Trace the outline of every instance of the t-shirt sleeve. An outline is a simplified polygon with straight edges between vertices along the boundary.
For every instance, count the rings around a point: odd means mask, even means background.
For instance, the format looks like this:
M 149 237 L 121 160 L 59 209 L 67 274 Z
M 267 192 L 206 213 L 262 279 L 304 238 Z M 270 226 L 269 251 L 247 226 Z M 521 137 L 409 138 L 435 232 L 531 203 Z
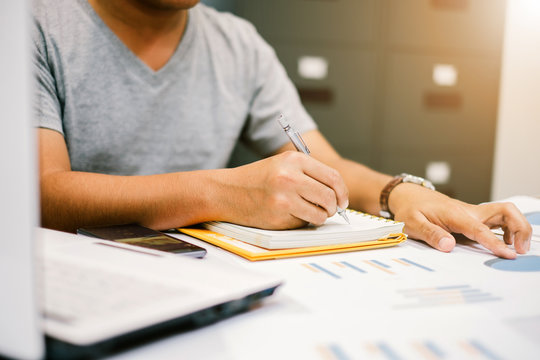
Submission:
M 316 124 L 302 105 L 296 89 L 276 55 L 272 47 L 262 39 L 253 26 L 249 24 L 255 52 L 253 66 L 254 88 L 252 94 L 247 122 L 242 135 L 243 142 L 261 155 L 270 155 L 288 142 L 288 138 L 277 122 L 279 115 L 283 114 L 298 132 L 303 133 L 317 128 Z
M 32 31 L 33 57 L 33 63 L 32 63 L 34 79 L 34 122 L 36 127 L 51 129 L 63 134 L 62 117 L 62 107 L 58 96 L 56 80 L 51 69 L 51 65 L 49 61 L 48 48 L 45 35 L 42 28 L 35 19 Z

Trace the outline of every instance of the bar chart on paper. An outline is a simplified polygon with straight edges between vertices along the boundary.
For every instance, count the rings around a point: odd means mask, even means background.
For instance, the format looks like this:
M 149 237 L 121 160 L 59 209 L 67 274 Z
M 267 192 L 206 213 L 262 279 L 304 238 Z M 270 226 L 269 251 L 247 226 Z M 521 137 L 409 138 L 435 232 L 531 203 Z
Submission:
M 348 346 L 334 342 L 326 344 L 318 344 L 317 349 L 321 359 L 330 360 L 376 359 L 385 360 L 418 359 L 432 360 L 445 359 L 465 359 L 494 360 L 503 359 L 494 348 L 484 341 L 472 338 L 448 341 L 439 341 L 431 339 L 419 340 L 391 341 L 382 341 L 366 342 L 356 345 L 349 344 Z
M 432 273 L 436 272 L 433 266 L 425 264 L 419 260 L 403 257 L 396 258 L 376 259 L 355 259 L 327 261 L 312 261 L 299 263 L 298 266 L 303 268 L 306 272 L 310 272 L 314 275 L 318 276 L 322 279 L 326 278 L 339 280 L 345 278 L 350 278 L 354 276 L 380 276 L 391 277 L 401 275 L 416 273 Z
M 435 287 L 429 287 L 406 289 L 397 290 L 397 299 L 401 302 L 393 307 L 397 309 L 428 307 L 447 305 L 469 304 L 499 301 L 503 299 L 491 293 L 471 286 L 467 284 L 460 284 L 458 285 L 451 285 Z

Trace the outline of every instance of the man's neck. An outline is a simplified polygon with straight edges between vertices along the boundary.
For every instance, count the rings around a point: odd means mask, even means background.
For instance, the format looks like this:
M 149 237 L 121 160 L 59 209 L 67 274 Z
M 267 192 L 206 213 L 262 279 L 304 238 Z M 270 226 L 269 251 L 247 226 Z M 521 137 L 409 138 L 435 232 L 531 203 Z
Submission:
M 146 5 L 143 1 L 131 0 L 88 0 L 90 4 L 103 21 L 131 51 L 152 69 L 156 71 L 165 65 L 174 53 L 184 33 L 187 21 L 187 9 L 162 9 Z

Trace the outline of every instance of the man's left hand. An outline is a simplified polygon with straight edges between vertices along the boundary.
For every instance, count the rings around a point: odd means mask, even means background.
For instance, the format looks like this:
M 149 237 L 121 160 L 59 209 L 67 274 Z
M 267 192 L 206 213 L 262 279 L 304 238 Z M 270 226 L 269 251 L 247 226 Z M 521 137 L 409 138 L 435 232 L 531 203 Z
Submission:
M 529 250 L 532 231 L 531 226 L 515 205 L 508 203 L 493 203 L 478 205 L 472 205 L 448 197 L 438 192 L 430 190 L 414 184 L 400 184 L 394 188 L 389 197 L 389 206 L 397 221 L 405 222 L 404 231 L 412 238 L 425 241 L 433 247 L 441 251 L 450 252 L 455 246 L 456 242 L 451 233 L 461 233 L 467 237 L 481 244 L 498 256 L 503 258 L 512 259 L 516 258 L 516 253 L 523 254 Z M 504 232 L 503 243 L 490 229 L 501 227 Z M 505 245 L 514 245 L 515 251 Z

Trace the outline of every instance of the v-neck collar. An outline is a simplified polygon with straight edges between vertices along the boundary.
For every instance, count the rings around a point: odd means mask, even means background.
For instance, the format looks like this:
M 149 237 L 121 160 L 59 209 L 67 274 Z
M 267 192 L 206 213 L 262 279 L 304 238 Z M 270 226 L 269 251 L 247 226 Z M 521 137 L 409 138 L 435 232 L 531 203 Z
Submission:
M 194 37 L 196 29 L 196 22 L 193 18 L 195 14 L 192 9 L 188 10 L 188 14 L 184 33 L 174 52 L 165 65 L 156 71 L 154 70 L 145 63 L 123 43 L 121 39 L 109 28 L 86 0 L 79 0 L 81 6 L 111 43 L 117 52 L 118 56 L 128 69 L 135 71 L 138 76 L 149 83 L 157 85 L 167 78 L 173 72 L 177 65 L 188 52 Z

